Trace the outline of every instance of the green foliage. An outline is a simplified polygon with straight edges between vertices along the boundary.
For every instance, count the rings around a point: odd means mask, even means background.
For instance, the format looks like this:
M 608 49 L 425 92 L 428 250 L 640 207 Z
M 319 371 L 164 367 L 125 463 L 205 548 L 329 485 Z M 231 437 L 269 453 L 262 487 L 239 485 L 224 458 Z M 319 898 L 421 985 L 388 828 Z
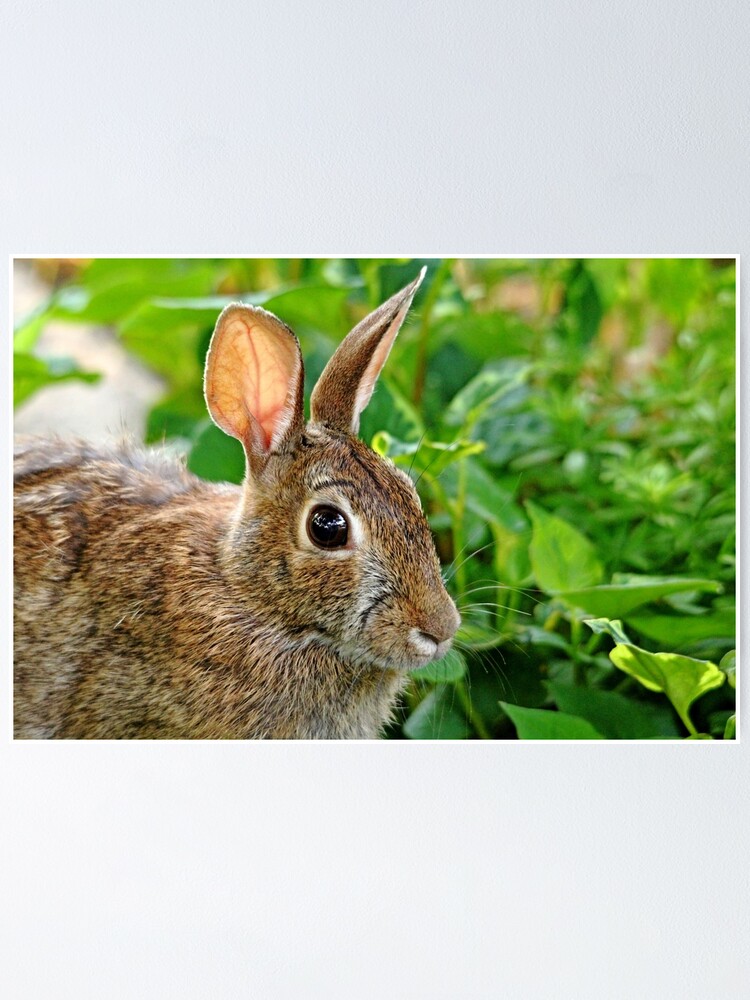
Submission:
M 189 467 L 208 480 L 242 480 L 243 450 L 208 422 L 200 378 L 210 335 L 220 308 L 236 299 L 262 304 L 295 328 L 302 343 L 308 393 L 338 341 L 358 320 L 427 265 L 429 271 L 361 425 L 361 436 L 416 479 L 463 621 L 454 652 L 414 673 L 389 739 L 735 739 L 735 269 L 733 261 L 677 260 L 97 260 L 85 264 L 15 331 L 15 402 L 62 378 L 94 378 L 62 360 L 41 359 L 34 351 L 48 319 L 111 324 L 128 350 L 165 380 L 165 394 L 148 416 L 147 440 L 171 439 L 186 452 Z
M 441 683 L 455 683 L 465 676 L 467 669 L 465 657 L 456 649 L 452 649 L 441 659 L 430 663 L 413 671 L 411 677 L 416 680 L 425 680 L 436 684 Z
M 82 371 L 71 359 L 59 358 L 44 360 L 24 352 L 14 354 L 14 406 L 17 406 L 45 386 L 67 380 L 75 379 L 87 382 L 99 381 L 98 373 Z
M 525 707 L 502 702 L 501 706 L 511 718 L 516 728 L 519 739 L 530 740 L 535 739 L 550 740 L 603 739 L 602 735 L 585 719 L 559 711 L 551 711 Z
M 596 584 L 602 580 L 604 573 L 603 566 L 597 557 L 595 548 L 580 532 L 560 518 L 546 512 L 529 500 L 526 505 L 532 524 L 532 538 L 529 551 L 534 577 L 539 588 L 551 594 L 563 593 L 583 588 L 579 593 L 587 593 L 586 588 L 594 589 Z
M 648 577 L 630 574 L 614 574 L 612 584 L 560 592 L 559 594 L 568 604 L 580 607 L 590 614 L 605 617 L 618 614 L 625 616 L 634 609 L 650 604 L 670 595 L 686 592 L 721 592 L 722 586 L 715 581 L 681 577 Z
M 466 716 L 456 705 L 455 696 L 449 686 L 440 684 L 427 692 L 404 723 L 403 732 L 409 739 L 467 739 L 470 733 L 470 728 Z
M 652 653 L 632 645 L 618 644 L 610 653 L 610 659 L 620 669 L 634 677 L 647 689 L 665 693 L 688 730 L 695 735 L 696 731 L 690 719 L 688 710 L 693 701 L 706 692 L 723 684 L 726 677 L 713 663 L 671 653 Z
M 551 683 L 549 687 L 553 701 L 561 711 L 586 720 L 607 739 L 619 739 L 677 738 L 680 732 L 668 707 L 634 699 L 617 692 L 588 687 Z

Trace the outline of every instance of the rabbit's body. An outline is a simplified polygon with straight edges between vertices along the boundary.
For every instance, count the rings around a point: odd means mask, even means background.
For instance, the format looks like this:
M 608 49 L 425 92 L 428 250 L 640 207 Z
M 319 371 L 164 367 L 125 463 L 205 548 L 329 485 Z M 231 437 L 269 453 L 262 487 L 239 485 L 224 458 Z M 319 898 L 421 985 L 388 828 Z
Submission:
M 444 590 L 431 536 L 410 479 L 352 436 L 362 405 L 363 372 L 351 383 L 358 394 L 356 407 L 342 390 L 354 362 L 339 360 L 332 388 L 323 375 L 313 396 L 313 420 L 306 426 L 301 413 L 301 360 L 289 350 L 291 332 L 268 313 L 249 307 L 232 307 L 221 316 L 207 367 L 206 395 L 215 420 L 244 444 L 249 468 L 243 487 L 205 483 L 186 471 L 178 459 L 124 445 L 107 451 L 79 442 L 31 439 L 18 444 L 15 466 L 15 734 L 20 737 L 117 738 L 373 738 L 388 718 L 408 668 L 443 654 L 459 621 L 454 605 Z M 365 362 L 402 317 L 405 292 L 372 315 L 392 307 L 369 336 Z M 356 329 L 335 355 L 351 345 Z
M 254 582 L 252 553 L 236 581 L 228 542 L 242 497 L 241 488 L 206 483 L 186 472 L 180 461 L 133 449 L 95 451 L 89 445 L 30 440 L 17 449 L 15 479 L 16 671 L 15 675 L 16 735 L 23 737 L 112 738 L 215 738 L 238 737 L 314 738 L 373 738 L 387 717 L 403 675 L 387 668 L 364 669 L 343 659 L 320 639 L 300 631 L 298 639 L 265 616 L 268 596 L 262 565 Z

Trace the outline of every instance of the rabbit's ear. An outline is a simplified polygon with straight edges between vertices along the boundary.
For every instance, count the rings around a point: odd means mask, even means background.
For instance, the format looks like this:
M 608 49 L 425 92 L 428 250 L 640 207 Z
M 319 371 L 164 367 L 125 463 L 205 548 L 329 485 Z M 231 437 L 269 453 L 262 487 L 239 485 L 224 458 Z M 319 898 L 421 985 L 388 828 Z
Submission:
M 264 459 L 286 439 L 302 427 L 304 368 L 298 341 L 293 332 L 275 316 L 259 307 L 233 304 L 225 308 L 218 319 L 206 360 L 204 391 L 209 411 L 216 424 L 243 444 L 250 465 Z
M 423 267 L 418 277 L 364 319 L 347 335 L 326 366 L 313 391 L 311 399 L 311 421 L 353 434 L 358 432 L 360 415 L 371 398 L 376 380 L 384 365 L 399 329 L 426 271 Z

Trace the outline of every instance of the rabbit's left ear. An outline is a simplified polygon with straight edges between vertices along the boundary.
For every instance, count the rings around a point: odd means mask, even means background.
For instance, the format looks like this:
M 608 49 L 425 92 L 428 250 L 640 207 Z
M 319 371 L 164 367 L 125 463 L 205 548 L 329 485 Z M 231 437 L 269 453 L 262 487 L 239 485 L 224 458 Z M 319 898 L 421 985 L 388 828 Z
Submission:
M 361 413 L 371 398 L 377 378 L 384 365 L 399 329 L 426 271 L 423 267 L 418 277 L 364 319 L 347 335 L 326 366 L 313 391 L 311 399 L 311 421 L 351 434 L 357 434 Z

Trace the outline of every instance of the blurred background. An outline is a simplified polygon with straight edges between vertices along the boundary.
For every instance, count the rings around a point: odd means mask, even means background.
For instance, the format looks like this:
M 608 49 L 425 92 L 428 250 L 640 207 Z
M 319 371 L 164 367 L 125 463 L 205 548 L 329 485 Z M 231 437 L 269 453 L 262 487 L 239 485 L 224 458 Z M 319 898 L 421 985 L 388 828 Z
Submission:
M 124 433 L 175 450 L 204 479 L 241 481 L 242 448 L 210 423 L 202 396 L 202 364 L 218 311 L 237 298 L 265 306 L 297 331 L 305 358 L 307 395 L 337 343 L 358 320 L 427 266 L 429 270 L 361 425 L 361 437 L 412 474 L 427 510 L 448 582 L 465 619 L 456 648 L 445 660 L 416 672 L 387 738 L 722 739 L 735 736 L 735 263 L 733 259 L 119 259 L 18 259 L 14 267 L 14 396 L 16 433 L 72 434 L 99 441 Z

